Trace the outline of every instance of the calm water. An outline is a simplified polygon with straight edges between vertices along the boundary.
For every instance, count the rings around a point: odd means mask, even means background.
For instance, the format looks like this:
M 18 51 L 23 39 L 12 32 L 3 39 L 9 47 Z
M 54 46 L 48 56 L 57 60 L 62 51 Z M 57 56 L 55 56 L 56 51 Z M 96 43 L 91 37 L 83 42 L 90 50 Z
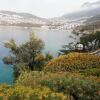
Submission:
M 29 33 L 33 33 L 32 32 L 36 34 L 36 36 L 37 36 L 43 40 L 45 44 L 45 48 L 43 52 L 45 53 L 49 52 L 50 53 L 54 56 L 57 56 L 57 53 L 60 48 L 61 50 L 62 45 L 68 44 L 69 43 L 76 40 L 72 39 L 74 38 L 69 38 L 70 35 L 76 37 L 69 31 L 60 31 L 54 30 L 56 31 L 52 30 L 44 30 L 33 28 L 35 29 L 30 29 L 18 27 L 8 27 L 0 26 L 0 41 L 6 41 L 12 38 L 15 39 L 18 44 L 22 43 L 28 40 L 29 34 Z M 4 47 L 2 47 L 4 46 L 0 44 L 0 83 L 6 83 L 11 84 L 13 80 L 13 73 L 12 66 L 10 66 L 3 64 L 2 59 L 5 56 L 9 54 L 8 52 L 10 51 Z

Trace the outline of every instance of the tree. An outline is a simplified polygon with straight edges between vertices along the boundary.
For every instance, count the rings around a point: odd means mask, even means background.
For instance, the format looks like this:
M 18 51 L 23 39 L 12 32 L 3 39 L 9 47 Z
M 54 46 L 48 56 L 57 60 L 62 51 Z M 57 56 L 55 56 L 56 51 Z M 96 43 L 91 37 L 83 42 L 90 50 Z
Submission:
M 100 48 L 100 31 L 97 31 L 97 32 L 90 34 L 82 35 L 84 36 L 80 37 L 80 44 L 81 42 L 84 46 L 84 49 L 88 49 L 90 51 L 95 50 L 99 48 Z
M 99 49 L 100 49 L 100 31 L 96 31 L 95 33 L 87 34 L 83 34 L 80 38 L 79 42 L 74 43 L 72 42 L 67 45 L 63 45 L 63 48 L 60 50 L 59 55 L 63 54 L 67 54 L 71 52 L 82 52 L 93 51 Z M 82 46 L 82 50 L 78 50 L 78 47 L 77 47 L 80 43 Z
M 11 64 L 10 63 L 14 65 L 14 73 L 18 76 L 22 71 L 29 70 L 41 70 L 44 63 L 44 56 L 42 55 L 42 51 L 44 47 L 44 45 L 43 41 L 37 38 L 34 34 L 30 34 L 29 42 L 28 40 L 26 43 L 19 45 L 17 45 L 15 41 L 12 39 L 9 41 L 4 43 L 6 48 L 9 48 L 11 53 L 10 57 L 6 57 L 2 60 L 7 64 Z M 41 54 L 41 59 L 39 59 L 39 58 Z M 12 61 L 9 61 L 10 60 Z

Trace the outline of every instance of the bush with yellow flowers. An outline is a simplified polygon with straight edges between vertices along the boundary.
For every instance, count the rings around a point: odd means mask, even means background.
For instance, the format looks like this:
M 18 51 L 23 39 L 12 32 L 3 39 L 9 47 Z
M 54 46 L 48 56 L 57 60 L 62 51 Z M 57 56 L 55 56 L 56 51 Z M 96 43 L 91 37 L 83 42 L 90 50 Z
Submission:
M 63 93 L 59 93 L 51 91 L 50 89 L 46 87 L 42 87 L 34 89 L 28 87 L 20 86 L 12 86 L 14 87 L 10 86 L 4 85 L 6 86 L 0 85 L 0 100 L 69 100 L 67 96 L 66 97 Z
M 99 56 L 92 55 L 88 54 L 80 53 L 69 53 L 71 54 L 61 56 L 52 60 L 48 62 L 43 71 L 29 71 L 21 73 L 21 74 L 12 86 L 4 85 L 0 85 L 0 100 L 100 100 L 100 58 Z M 34 60 L 40 59 L 41 62 L 42 56 Z M 57 73 L 52 73 L 55 72 Z
M 39 87 L 38 82 L 40 79 L 41 81 L 41 77 L 45 75 L 44 74 L 42 71 L 35 71 L 31 72 L 23 72 L 18 78 L 15 83 L 17 85 L 22 85 L 26 87 L 30 87 L 34 89 L 34 88 Z
M 48 63 L 44 68 L 44 71 L 55 72 L 67 72 L 65 71 L 73 72 L 87 69 L 94 68 L 100 68 L 100 56 L 98 56 L 86 53 L 71 53 L 67 55 L 63 55 L 59 57 L 54 59 L 49 62 Z

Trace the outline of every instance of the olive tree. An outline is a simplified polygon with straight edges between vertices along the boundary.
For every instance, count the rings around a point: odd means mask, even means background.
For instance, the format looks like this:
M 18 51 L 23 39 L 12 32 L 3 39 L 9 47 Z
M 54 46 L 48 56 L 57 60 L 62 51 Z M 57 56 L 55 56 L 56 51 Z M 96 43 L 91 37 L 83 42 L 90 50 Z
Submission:
M 80 42 L 84 45 L 84 49 L 86 49 L 86 48 L 90 51 L 95 50 L 100 48 L 100 31 L 97 31 L 97 32 L 90 34 L 83 35 L 80 39 Z
M 4 62 L 4 63 L 8 64 L 12 64 L 14 65 L 14 69 L 15 75 L 19 76 L 18 75 L 23 71 L 28 70 L 41 70 L 45 60 L 45 58 L 42 54 L 42 51 L 44 47 L 44 45 L 43 41 L 38 38 L 33 34 L 30 34 L 29 40 L 27 42 L 20 45 L 16 45 L 18 44 L 14 41 L 16 40 L 11 39 L 10 41 L 4 43 L 4 46 L 7 48 L 9 48 L 11 53 L 10 53 L 11 55 L 6 57 L 5 56 L 3 60 Z

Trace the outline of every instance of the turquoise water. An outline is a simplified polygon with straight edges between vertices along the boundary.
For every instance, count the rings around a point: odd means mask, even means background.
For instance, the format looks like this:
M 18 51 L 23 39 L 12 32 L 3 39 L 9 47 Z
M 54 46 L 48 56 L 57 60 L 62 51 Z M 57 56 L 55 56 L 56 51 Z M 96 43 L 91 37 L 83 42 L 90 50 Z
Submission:
M 25 28 L 19 27 L 8 27 L 0 26 L 0 42 L 5 41 L 6 41 L 12 38 L 15 39 L 18 44 L 22 43 L 28 40 L 29 36 L 29 33 L 35 33 L 36 35 L 37 36 L 44 41 L 45 45 L 45 47 L 43 51 L 45 53 L 49 52 L 50 53 L 54 56 L 56 57 L 58 53 L 59 50 L 61 49 L 62 45 L 65 45 L 71 42 L 76 41 L 72 38 L 68 38 L 70 37 L 70 35 L 74 37 L 74 38 L 78 38 L 76 37 L 69 31 L 62 31 L 54 30 L 56 31 L 52 30 L 43 30 L 34 28 L 34 29 Z M 0 59 L 1 57 L 0 62 L 0 83 L 6 83 L 11 84 L 13 80 L 13 71 L 12 66 L 10 66 L 3 64 L 2 59 L 5 56 L 9 55 L 9 49 L 6 49 L 1 43 L 0 45 Z
M 4 83 L 5 85 L 5 83 L 10 84 L 13 82 L 13 71 L 12 66 L 8 66 L 3 63 L 1 59 L 0 61 L 0 83 Z

